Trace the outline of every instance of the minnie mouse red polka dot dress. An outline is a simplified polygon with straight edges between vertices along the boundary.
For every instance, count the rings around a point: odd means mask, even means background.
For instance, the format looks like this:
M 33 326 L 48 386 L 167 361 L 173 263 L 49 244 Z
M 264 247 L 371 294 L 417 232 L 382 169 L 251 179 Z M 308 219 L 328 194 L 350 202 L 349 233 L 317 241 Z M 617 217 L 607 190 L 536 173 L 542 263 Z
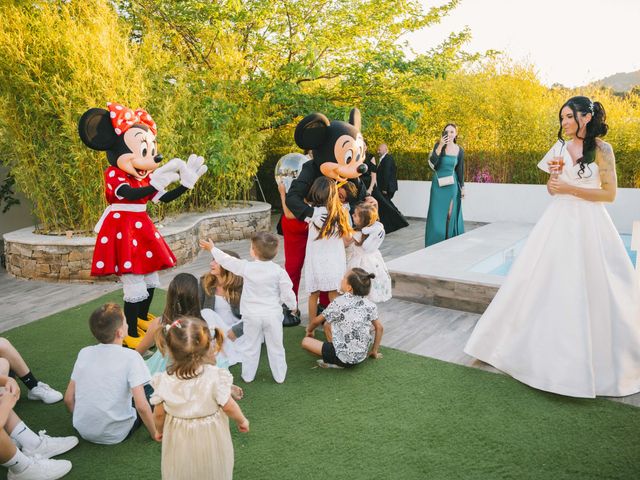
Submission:
M 118 187 L 124 184 L 137 188 L 149 186 L 149 177 L 139 180 L 116 167 L 111 166 L 105 170 L 106 198 L 112 209 L 104 218 L 97 237 L 91 271 L 92 276 L 135 274 L 143 275 L 175 266 L 176 258 L 156 228 L 146 212 L 146 203 L 154 198 L 155 194 L 149 195 L 137 200 L 130 200 L 118 198 L 115 193 Z M 140 205 L 140 211 L 117 210 L 119 205 Z M 120 207 L 124 208 L 137 208 L 135 207 Z

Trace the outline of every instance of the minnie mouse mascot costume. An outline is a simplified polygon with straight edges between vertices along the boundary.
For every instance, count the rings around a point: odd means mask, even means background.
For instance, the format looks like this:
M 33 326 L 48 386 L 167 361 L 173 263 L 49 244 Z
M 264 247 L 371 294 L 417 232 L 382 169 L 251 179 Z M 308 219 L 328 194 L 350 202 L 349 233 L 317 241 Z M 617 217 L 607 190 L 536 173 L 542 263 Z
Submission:
M 159 168 L 162 156 L 157 153 L 157 127 L 149 114 L 141 109 L 133 110 L 116 103 L 107 103 L 108 109 L 92 108 L 83 114 L 79 122 L 79 134 L 81 139 L 89 148 L 105 152 L 110 165 L 105 171 L 105 194 L 108 205 L 95 228 L 97 234 L 91 270 L 91 276 L 118 275 L 123 285 L 124 299 L 124 311 L 128 326 L 128 335 L 124 341 L 126 347 L 135 348 L 140 342 L 140 333 L 148 327 L 149 308 L 155 288 L 159 286 L 158 271 L 176 266 L 176 258 L 156 228 L 146 212 L 146 202 L 170 202 L 194 187 L 196 182 L 207 170 L 202 157 L 191 155 L 187 162 L 176 158 Z M 172 183 L 179 180 L 181 185 L 167 192 L 166 188 Z

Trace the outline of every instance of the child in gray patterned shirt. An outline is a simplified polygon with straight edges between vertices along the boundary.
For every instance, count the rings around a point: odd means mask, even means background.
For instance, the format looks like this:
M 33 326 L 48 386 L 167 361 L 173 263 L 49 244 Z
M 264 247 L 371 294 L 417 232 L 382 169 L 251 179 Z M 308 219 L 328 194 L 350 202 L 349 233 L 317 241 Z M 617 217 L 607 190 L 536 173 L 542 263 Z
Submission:
M 341 287 L 342 295 L 338 297 L 319 315 L 309 322 L 306 332 L 306 336 L 302 342 L 302 347 L 312 353 L 323 358 L 317 362 L 323 368 L 351 367 L 364 361 L 369 356 L 376 358 L 383 357 L 378 351 L 384 329 L 378 318 L 377 306 L 366 298 L 371 288 L 371 281 L 376 275 L 367 272 L 360 268 L 354 268 L 347 271 L 342 280 Z M 314 329 L 324 322 L 325 335 L 328 341 L 323 342 L 314 338 Z

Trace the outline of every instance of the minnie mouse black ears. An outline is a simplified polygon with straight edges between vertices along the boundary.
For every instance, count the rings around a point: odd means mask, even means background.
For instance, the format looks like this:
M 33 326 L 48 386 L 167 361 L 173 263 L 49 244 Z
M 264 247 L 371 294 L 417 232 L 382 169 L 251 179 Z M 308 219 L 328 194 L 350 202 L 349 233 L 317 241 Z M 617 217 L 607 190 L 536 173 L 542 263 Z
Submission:
M 93 150 L 105 151 L 112 147 L 118 137 L 115 132 L 108 111 L 100 108 L 92 108 L 85 112 L 79 120 L 78 129 L 79 135 L 84 144 Z
M 324 142 L 328 134 L 330 122 L 326 116 L 320 113 L 315 112 L 302 119 L 296 127 L 294 134 L 294 139 L 297 145 L 303 149 L 315 149 L 321 146 Z

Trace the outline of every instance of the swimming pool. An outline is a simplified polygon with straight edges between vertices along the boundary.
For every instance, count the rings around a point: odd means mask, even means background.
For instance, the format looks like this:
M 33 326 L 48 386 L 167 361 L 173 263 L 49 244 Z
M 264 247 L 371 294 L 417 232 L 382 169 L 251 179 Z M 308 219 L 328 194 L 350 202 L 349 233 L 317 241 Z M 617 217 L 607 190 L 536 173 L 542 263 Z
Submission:
M 490 274 L 494 275 L 503 276 L 507 275 L 515 259 L 521 251 L 527 239 L 524 238 L 512 246 L 479 262 L 471 267 L 469 271 L 473 272 Z M 621 234 L 620 236 L 631 261 L 635 267 L 637 252 L 631 250 L 631 234 Z

